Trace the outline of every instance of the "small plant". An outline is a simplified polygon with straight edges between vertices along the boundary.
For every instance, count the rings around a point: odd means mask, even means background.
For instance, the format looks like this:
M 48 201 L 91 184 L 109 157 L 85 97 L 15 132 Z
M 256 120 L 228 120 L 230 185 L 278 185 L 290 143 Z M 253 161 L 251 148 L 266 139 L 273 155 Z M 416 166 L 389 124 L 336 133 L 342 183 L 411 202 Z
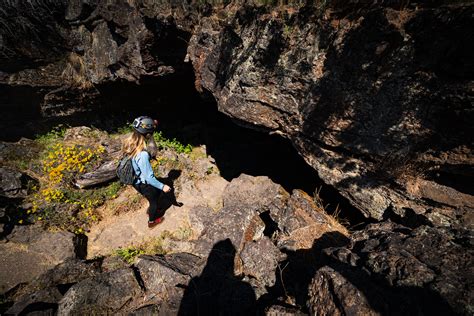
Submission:
M 168 251 L 165 246 L 166 240 L 174 236 L 168 231 L 163 231 L 160 236 L 152 239 L 140 245 L 136 246 L 132 246 L 124 248 L 120 248 L 114 251 L 112 254 L 119 257 L 129 264 L 132 264 L 139 255 L 145 254 L 154 255 L 158 254 L 163 255 L 167 253 Z
M 118 256 L 119 257 L 129 264 L 131 264 L 135 261 L 136 257 L 140 255 L 146 253 L 142 249 L 134 247 L 129 247 L 125 248 L 122 248 L 115 250 L 114 255 Z
M 125 134 L 131 133 L 133 130 L 132 124 L 131 123 L 127 123 L 125 126 L 121 127 L 120 126 L 117 130 L 117 133 L 122 135 Z
M 179 227 L 173 234 L 173 238 L 177 239 L 178 240 L 189 240 L 191 237 L 193 232 L 191 227 L 188 224 L 187 226 Z
M 49 132 L 45 134 L 40 135 L 36 135 L 35 140 L 36 142 L 45 147 L 48 147 L 53 144 L 63 139 L 67 129 L 67 126 L 63 125 L 64 124 L 60 124 L 55 127 Z
M 293 31 L 293 27 L 285 24 L 283 28 L 283 36 L 287 38 L 290 38 Z
M 181 153 L 188 154 L 192 152 L 193 148 L 190 144 L 184 145 L 174 138 L 171 140 L 163 136 L 162 132 L 154 132 L 153 135 L 155 141 L 158 146 L 163 149 L 172 149 L 176 151 L 177 153 Z
M 122 187 L 121 183 L 118 181 L 114 181 L 116 182 L 113 182 L 106 187 L 105 190 L 104 194 L 106 199 L 113 199 L 117 197 L 118 193 Z

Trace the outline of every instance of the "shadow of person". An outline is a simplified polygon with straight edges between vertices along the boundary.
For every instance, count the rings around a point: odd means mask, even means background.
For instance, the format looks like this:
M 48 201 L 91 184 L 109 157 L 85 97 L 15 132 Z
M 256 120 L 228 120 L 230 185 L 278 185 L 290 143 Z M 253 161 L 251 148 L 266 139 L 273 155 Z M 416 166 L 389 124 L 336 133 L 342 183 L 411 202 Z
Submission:
M 165 211 L 171 207 L 172 205 L 175 206 L 179 207 L 183 206 L 183 203 L 177 201 L 174 188 L 174 181 L 182 174 L 181 170 L 171 169 L 173 170 L 170 170 L 167 177 L 165 178 L 158 178 L 159 181 L 171 187 L 171 191 L 167 193 L 162 193 L 159 198 L 158 203 L 158 207 L 163 210 Z
M 215 244 L 210 253 L 206 264 L 201 275 L 190 280 L 180 305 L 178 315 L 244 315 L 247 313 L 255 314 L 256 308 L 256 297 L 252 288 L 249 284 L 238 279 L 234 274 L 234 259 L 236 252 L 234 247 L 229 239 L 219 241 Z

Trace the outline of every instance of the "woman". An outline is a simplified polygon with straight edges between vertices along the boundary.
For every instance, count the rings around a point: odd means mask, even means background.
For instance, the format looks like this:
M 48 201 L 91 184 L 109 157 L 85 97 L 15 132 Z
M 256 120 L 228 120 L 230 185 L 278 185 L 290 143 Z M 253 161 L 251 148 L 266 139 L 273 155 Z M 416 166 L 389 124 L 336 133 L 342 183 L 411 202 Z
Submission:
M 170 192 L 171 188 L 157 180 L 153 172 L 150 162 L 150 153 L 146 150 L 147 146 L 146 138 L 148 138 L 151 145 L 156 148 L 153 139 L 152 134 L 157 124 L 156 120 L 143 116 L 134 120 L 133 124 L 134 130 L 131 135 L 127 137 L 122 145 L 122 150 L 123 154 L 132 157 L 132 163 L 137 179 L 132 186 L 149 201 L 149 206 L 147 212 L 149 218 L 148 227 L 152 228 L 163 221 L 164 210 L 158 210 L 158 201 L 161 191 Z

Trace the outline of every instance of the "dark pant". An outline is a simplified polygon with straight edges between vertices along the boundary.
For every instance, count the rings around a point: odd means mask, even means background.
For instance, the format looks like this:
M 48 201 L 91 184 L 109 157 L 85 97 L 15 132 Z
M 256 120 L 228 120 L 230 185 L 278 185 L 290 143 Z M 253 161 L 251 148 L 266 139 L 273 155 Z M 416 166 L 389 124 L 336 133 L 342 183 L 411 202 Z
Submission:
M 149 216 L 149 220 L 150 222 L 164 215 L 164 211 L 159 209 L 158 208 L 158 201 L 160 194 L 161 196 L 161 191 L 153 186 L 146 184 L 141 183 L 133 185 L 134 188 L 148 200 L 149 204 L 148 210 L 147 212 Z

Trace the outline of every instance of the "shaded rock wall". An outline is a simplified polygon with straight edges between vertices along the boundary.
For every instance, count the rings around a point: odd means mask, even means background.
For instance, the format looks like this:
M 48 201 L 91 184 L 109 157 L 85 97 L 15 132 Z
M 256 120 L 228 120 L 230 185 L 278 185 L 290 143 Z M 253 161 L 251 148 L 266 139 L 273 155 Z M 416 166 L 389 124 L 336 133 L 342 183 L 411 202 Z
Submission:
M 109 104 L 116 103 L 117 99 L 109 100 L 110 95 L 123 88 L 119 83 L 128 83 L 130 87 L 141 82 L 145 78 L 160 78 L 180 71 L 186 51 L 190 27 L 195 19 L 189 14 L 182 13 L 192 10 L 185 6 L 163 2 L 143 1 L 91 1 L 87 0 L 63 1 L 31 0 L 22 2 L 8 1 L 4 2 L 0 11 L 0 66 L 0 103 L 2 107 L 2 127 L 7 138 L 15 130 L 31 128 L 24 121 L 20 129 L 17 122 L 18 109 L 22 110 L 24 120 L 62 117 L 64 121 L 89 111 L 100 112 Z M 178 26 L 175 20 L 175 16 L 186 22 Z
M 197 88 L 211 91 L 217 101 L 219 110 L 248 124 L 289 138 L 302 156 L 314 167 L 325 182 L 334 186 L 368 217 L 379 219 L 410 214 L 422 215 L 435 225 L 446 225 L 464 220 L 473 207 L 473 198 L 471 189 L 473 156 L 472 95 L 473 63 L 469 55 L 473 48 L 473 6 L 408 7 L 372 6 L 358 4 L 348 5 L 334 3 L 323 8 L 319 5 L 307 5 L 301 8 L 252 6 L 231 6 L 225 24 L 213 16 L 203 19 L 191 38 L 188 54 L 194 65 Z

